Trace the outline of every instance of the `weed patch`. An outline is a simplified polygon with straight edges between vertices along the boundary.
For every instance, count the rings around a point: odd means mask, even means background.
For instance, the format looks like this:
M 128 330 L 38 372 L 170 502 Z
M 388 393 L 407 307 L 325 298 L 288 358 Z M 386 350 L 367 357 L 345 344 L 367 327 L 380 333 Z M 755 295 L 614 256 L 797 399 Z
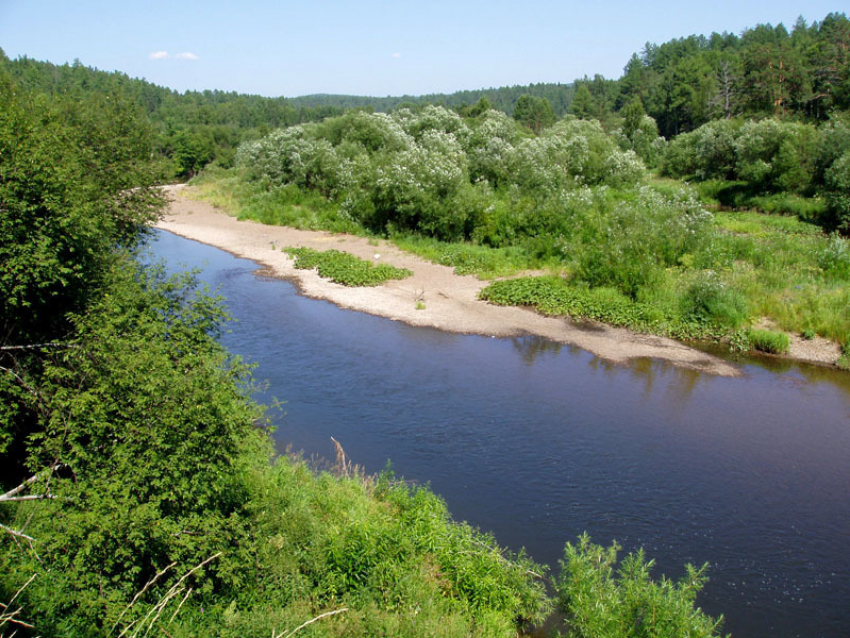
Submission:
M 751 329 L 747 333 L 748 340 L 752 348 L 758 351 L 773 354 L 786 354 L 790 346 L 790 342 L 788 336 L 784 333 L 767 330 Z
M 288 247 L 282 250 L 295 259 L 295 268 L 307 270 L 315 268 L 321 277 L 329 279 L 335 283 L 347 286 L 378 286 L 389 280 L 406 278 L 412 275 L 411 271 L 384 264 L 375 265 L 348 253 L 335 250 L 319 251 L 307 248 Z

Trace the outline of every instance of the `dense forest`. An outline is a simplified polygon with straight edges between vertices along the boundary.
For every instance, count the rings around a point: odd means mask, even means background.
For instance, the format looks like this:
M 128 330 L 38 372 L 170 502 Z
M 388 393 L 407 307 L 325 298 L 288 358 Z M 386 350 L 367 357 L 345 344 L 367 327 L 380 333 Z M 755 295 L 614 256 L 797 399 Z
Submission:
M 332 95 L 319 94 L 297 97 L 288 100 L 291 105 L 302 108 L 332 108 L 357 109 L 381 112 L 390 112 L 400 107 L 415 108 L 429 104 L 440 105 L 459 111 L 472 107 L 483 98 L 495 109 L 512 116 L 518 99 L 525 95 L 548 100 L 556 116 L 560 117 L 566 114 L 572 101 L 575 90 L 574 84 L 537 83 L 528 85 L 460 91 L 448 94 L 429 94 L 418 96 L 389 96 L 382 98 L 362 96 Z
M 154 151 L 163 161 L 161 168 L 165 177 L 185 178 L 194 175 L 205 165 L 214 161 L 221 166 L 230 166 L 237 146 L 245 140 L 263 136 L 273 129 L 341 114 L 344 109 L 334 106 L 298 107 L 283 98 L 269 98 L 212 90 L 180 93 L 118 72 L 106 72 L 84 66 L 77 60 L 72 64 L 56 65 L 23 57 L 11 61 L 0 51 L 0 64 L 19 86 L 35 93 L 86 100 L 91 95 L 107 95 L 134 107 L 138 117 L 150 123 L 153 130 Z
M 209 91 L 180 93 L 114 72 L 0 56 L 0 598 L 0 636 L 198 636 L 290 636 L 309 624 L 316 635 L 514 636 L 551 616 L 565 636 L 718 636 L 722 626 L 695 606 L 707 569 L 689 566 L 681 581 L 651 579 L 651 562 L 641 552 L 623 557 L 583 536 L 566 544 L 560 569 L 553 570 L 500 547 L 491 536 L 452 519 L 439 496 L 385 473 L 369 477 L 341 457 L 323 471 L 297 456 L 275 456 L 248 367 L 216 341 L 227 320 L 222 304 L 189 274 L 171 277 L 142 258 L 148 226 L 164 209 L 160 183 L 197 174 L 197 193 L 261 221 L 381 236 L 460 271 L 491 277 L 542 268 L 548 275 L 497 280 L 482 295 L 493 303 L 532 305 L 544 313 L 589 318 L 656 334 L 725 340 L 734 347 L 782 351 L 785 332 L 827 338 L 845 349 L 840 365 L 850 366 L 850 246 L 842 234 L 850 231 L 850 21 L 833 13 L 820 22 L 691 37 L 647 47 L 627 62 L 624 77 L 373 101 L 323 95 L 291 100 Z M 760 318 L 774 323 L 776 333 L 753 328 Z

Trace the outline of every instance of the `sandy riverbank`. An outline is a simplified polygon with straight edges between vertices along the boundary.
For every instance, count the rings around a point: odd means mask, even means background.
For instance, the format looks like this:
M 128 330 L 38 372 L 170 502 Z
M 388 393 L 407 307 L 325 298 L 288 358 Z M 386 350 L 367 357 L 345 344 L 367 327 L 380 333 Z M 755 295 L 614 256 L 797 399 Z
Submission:
M 636 358 L 654 358 L 666 360 L 680 366 L 718 375 L 733 376 L 740 373 L 734 365 L 670 339 L 633 333 L 627 330 L 594 324 L 590 327 L 559 318 L 545 317 L 525 308 L 495 306 L 478 300 L 477 293 L 487 284 L 473 277 L 456 275 L 452 268 L 436 265 L 404 252 L 385 242 L 374 243 L 359 237 L 265 225 L 249 221 L 239 221 L 206 203 L 189 200 L 180 196 L 181 187 L 168 187 L 172 200 L 164 217 L 156 227 L 219 248 L 264 265 L 269 274 L 294 281 L 305 296 L 328 300 L 342 307 L 389 318 L 417 326 L 427 326 L 453 332 L 501 337 L 532 334 L 584 349 L 606 360 L 623 363 Z M 376 287 L 350 288 L 322 280 L 314 271 L 294 270 L 293 261 L 280 249 L 287 246 L 304 246 L 321 250 L 333 248 L 351 253 L 376 263 L 387 263 L 412 270 L 413 277 Z

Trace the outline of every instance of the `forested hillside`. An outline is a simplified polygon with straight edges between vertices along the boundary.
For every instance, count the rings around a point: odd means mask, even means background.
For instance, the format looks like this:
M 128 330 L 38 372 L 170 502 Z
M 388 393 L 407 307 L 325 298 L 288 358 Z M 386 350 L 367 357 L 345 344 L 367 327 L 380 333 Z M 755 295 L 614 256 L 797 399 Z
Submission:
M 292 98 L 288 101 L 294 106 L 308 108 L 327 108 L 364 109 L 382 112 L 389 112 L 401 106 L 419 107 L 429 104 L 441 105 L 458 110 L 471 107 L 483 98 L 495 109 L 502 111 L 509 115 L 513 114 L 517 102 L 522 96 L 527 95 L 548 100 L 556 116 L 560 117 L 566 114 L 572 100 L 575 89 L 573 84 L 539 83 L 529 85 L 458 91 L 450 94 L 430 94 L 418 96 L 388 96 L 383 98 L 362 96 L 332 95 L 319 94 Z
M 276 128 L 304 122 L 320 120 L 327 116 L 341 114 L 343 109 L 336 107 L 296 107 L 283 98 L 269 98 L 214 90 L 178 92 L 117 72 L 106 72 L 84 66 L 78 61 L 72 64 L 57 65 L 24 57 L 10 61 L 0 50 L 0 66 L 22 87 L 39 94 L 68 96 L 85 101 L 92 95 L 109 96 L 134 107 L 136 116 L 150 122 L 154 135 L 154 152 L 164 160 L 162 167 L 165 177 L 189 178 L 214 159 L 219 166 L 230 166 L 237 146 L 243 141 L 261 136 Z

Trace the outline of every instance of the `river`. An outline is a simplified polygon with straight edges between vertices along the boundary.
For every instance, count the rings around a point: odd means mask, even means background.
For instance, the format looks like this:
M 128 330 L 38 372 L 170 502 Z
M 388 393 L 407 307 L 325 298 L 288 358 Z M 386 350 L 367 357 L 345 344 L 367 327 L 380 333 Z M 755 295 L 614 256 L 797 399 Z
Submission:
M 645 359 L 626 366 L 612 365 L 581 350 L 531 337 L 500 339 L 452 334 L 340 309 L 330 303 L 302 298 L 289 282 L 256 275 L 257 264 L 159 230 L 151 243 L 152 253 L 173 268 L 202 267 L 202 278 L 225 297 L 234 319 L 222 341 L 232 351 L 257 364 L 255 376 L 269 385 L 258 399 L 285 402 L 271 412 L 278 447 L 332 458 L 331 436 L 340 441 L 349 457 L 368 472 L 378 472 L 390 460 L 398 476 L 429 485 L 446 500 L 454 516 L 494 533 L 497 541 L 515 550 L 525 546 L 535 560 L 556 566 L 564 545 L 586 530 L 597 543 L 616 540 L 628 551 L 641 547 L 658 563 L 655 575 L 682 576 L 684 563 L 710 563 L 710 581 L 697 602 L 709 613 L 726 615 L 725 629 L 736 637 L 834 637 L 850 635 L 850 374 L 797 364 L 745 361 L 743 378 L 719 378 Z

